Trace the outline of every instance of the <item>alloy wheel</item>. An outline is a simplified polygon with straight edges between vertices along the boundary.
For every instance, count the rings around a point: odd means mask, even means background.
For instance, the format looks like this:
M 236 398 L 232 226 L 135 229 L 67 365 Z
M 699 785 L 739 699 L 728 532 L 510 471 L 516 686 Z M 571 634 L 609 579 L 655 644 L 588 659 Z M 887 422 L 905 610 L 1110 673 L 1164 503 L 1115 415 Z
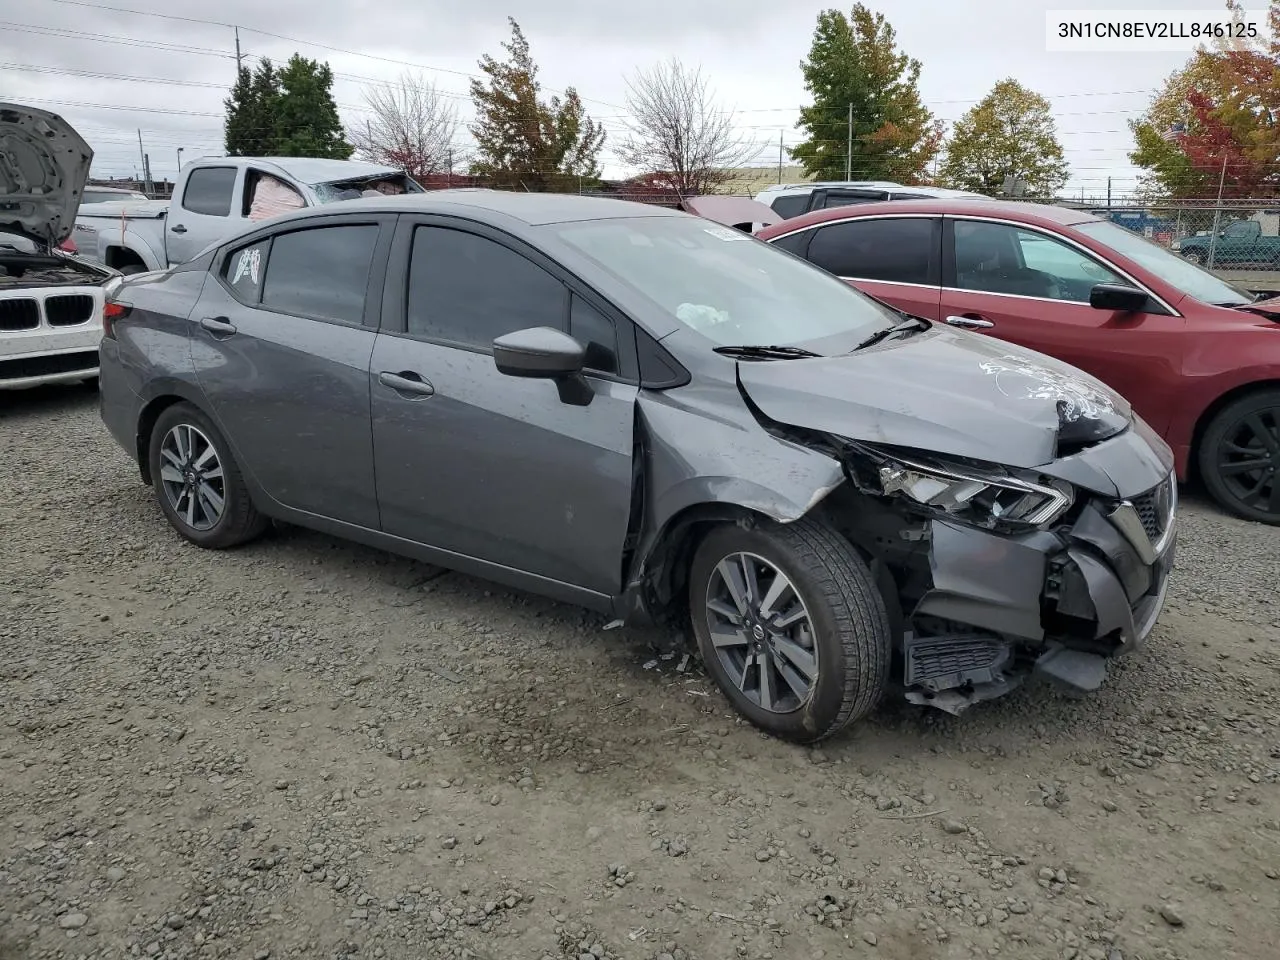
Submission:
M 1280 483 L 1276 474 L 1280 467 L 1280 408 L 1268 407 L 1247 414 L 1230 426 L 1223 434 L 1217 450 L 1217 472 L 1224 488 L 1245 507 L 1268 514 L 1280 515 Z
M 215 447 L 206 434 L 192 424 L 180 423 L 171 428 L 165 436 L 160 448 L 162 485 L 169 504 L 175 514 L 194 530 L 207 531 L 216 526 L 221 519 L 226 507 L 226 491 L 223 467 Z
M 714 651 L 726 675 L 751 702 L 772 713 L 789 713 L 799 708 L 810 697 L 820 669 L 810 613 L 792 581 L 776 565 L 753 553 L 733 553 L 719 561 L 708 580 L 705 603 L 708 630 Z

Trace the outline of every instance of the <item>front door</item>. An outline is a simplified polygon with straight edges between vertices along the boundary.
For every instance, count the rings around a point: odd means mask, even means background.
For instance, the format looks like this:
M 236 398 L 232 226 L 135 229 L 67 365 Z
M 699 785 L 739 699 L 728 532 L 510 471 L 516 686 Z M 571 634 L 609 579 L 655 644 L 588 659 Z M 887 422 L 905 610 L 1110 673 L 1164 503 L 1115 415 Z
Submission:
M 637 387 L 620 363 L 619 319 L 571 287 L 571 279 L 531 250 L 502 235 L 440 219 L 412 222 L 405 217 L 398 231 L 388 281 L 383 333 L 378 337 L 370 369 L 375 467 L 383 530 L 389 534 L 608 596 L 620 592 L 622 555 L 630 512 L 633 459 L 633 421 Z M 507 377 L 496 370 L 491 345 L 496 336 L 539 325 L 565 330 L 588 346 L 588 380 L 595 394 L 586 407 L 562 403 L 554 382 Z
M 379 292 L 383 272 L 372 267 L 386 257 L 394 222 L 327 218 L 320 225 L 278 232 L 231 251 L 206 283 L 192 319 L 191 353 L 201 386 L 211 402 L 213 414 L 235 448 L 242 467 L 252 475 L 267 494 L 284 506 L 376 530 L 379 524 L 374 480 L 368 368 L 376 336 L 377 296 L 366 302 L 370 287 Z
M 1158 433 L 1166 429 L 1181 382 L 1180 367 L 1183 319 L 1169 314 L 1153 300 L 1146 311 L 1133 313 L 1096 309 L 1089 305 L 1091 287 L 1102 282 L 1131 285 L 1120 273 L 1080 248 L 1040 230 L 1016 224 L 958 218 L 947 222 L 946 243 L 954 249 L 945 266 L 940 310 L 945 321 L 1036 350 L 1084 370 L 1119 392 Z

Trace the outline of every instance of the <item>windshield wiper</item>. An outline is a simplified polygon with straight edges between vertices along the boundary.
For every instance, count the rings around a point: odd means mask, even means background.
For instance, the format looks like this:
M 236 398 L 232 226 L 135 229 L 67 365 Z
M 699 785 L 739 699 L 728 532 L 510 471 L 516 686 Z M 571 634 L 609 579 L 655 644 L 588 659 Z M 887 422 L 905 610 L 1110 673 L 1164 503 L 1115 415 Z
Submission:
M 820 357 L 824 355 L 799 347 L 780 345 L 727 345 L 715 347 L 714 352 L 722 355 L 760 360 L 807 358 Z
M 914 329 L 924 330 L 929 328 L 929 322 L 921 318 L 910 317 L 892 326 L 877 331 L 856 346 L 854 352 L 874 345 L 883 341 L 892 335 Z

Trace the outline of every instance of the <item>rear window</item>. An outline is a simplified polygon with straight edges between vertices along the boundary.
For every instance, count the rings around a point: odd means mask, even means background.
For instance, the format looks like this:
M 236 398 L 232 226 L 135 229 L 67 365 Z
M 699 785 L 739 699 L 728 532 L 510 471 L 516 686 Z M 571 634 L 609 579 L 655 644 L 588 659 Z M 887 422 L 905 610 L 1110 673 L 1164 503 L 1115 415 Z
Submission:
M 807 250 L 807 258 L 816 265 L 840 277 L 889 282 L 930 284 L 930 264 L 934 257 L 934 220 L 927 218 L 882 219 L 867 218 L 846 221 L 818 229 Z
M 775 213 L 784 218 L 790 218 L 798 216 L 806 212 L 810 194 L 806 193 L 781 195 L 772 200 L 771 207 Z
M 189 175 L 183 192 L 182 203 L 183 208 L 194 213 L 208 216 L 225 217 L 230 215 L 234 187 L 237 171 L 232 167 L 210 167 L 193 170 Z

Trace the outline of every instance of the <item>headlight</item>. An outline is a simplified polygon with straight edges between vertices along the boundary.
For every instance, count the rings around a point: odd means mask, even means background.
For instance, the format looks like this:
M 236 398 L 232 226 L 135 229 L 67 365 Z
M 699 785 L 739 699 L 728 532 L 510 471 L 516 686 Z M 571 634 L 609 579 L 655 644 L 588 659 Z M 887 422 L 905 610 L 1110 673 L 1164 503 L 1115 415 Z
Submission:
M 1075 492 L 1065 483 L 1056 481 L 1051 485 L 1035 482 L 1001 471 L 954 465 L 926 464 L 891 456 L 878 465 L 878 477 L 882 492 L 885 496 L 901 496 L 930 511 L 941 513 L 960 522 L 988 529 L 1021 530 L 1043 527 L 1059 518 L 1072 504 Z

